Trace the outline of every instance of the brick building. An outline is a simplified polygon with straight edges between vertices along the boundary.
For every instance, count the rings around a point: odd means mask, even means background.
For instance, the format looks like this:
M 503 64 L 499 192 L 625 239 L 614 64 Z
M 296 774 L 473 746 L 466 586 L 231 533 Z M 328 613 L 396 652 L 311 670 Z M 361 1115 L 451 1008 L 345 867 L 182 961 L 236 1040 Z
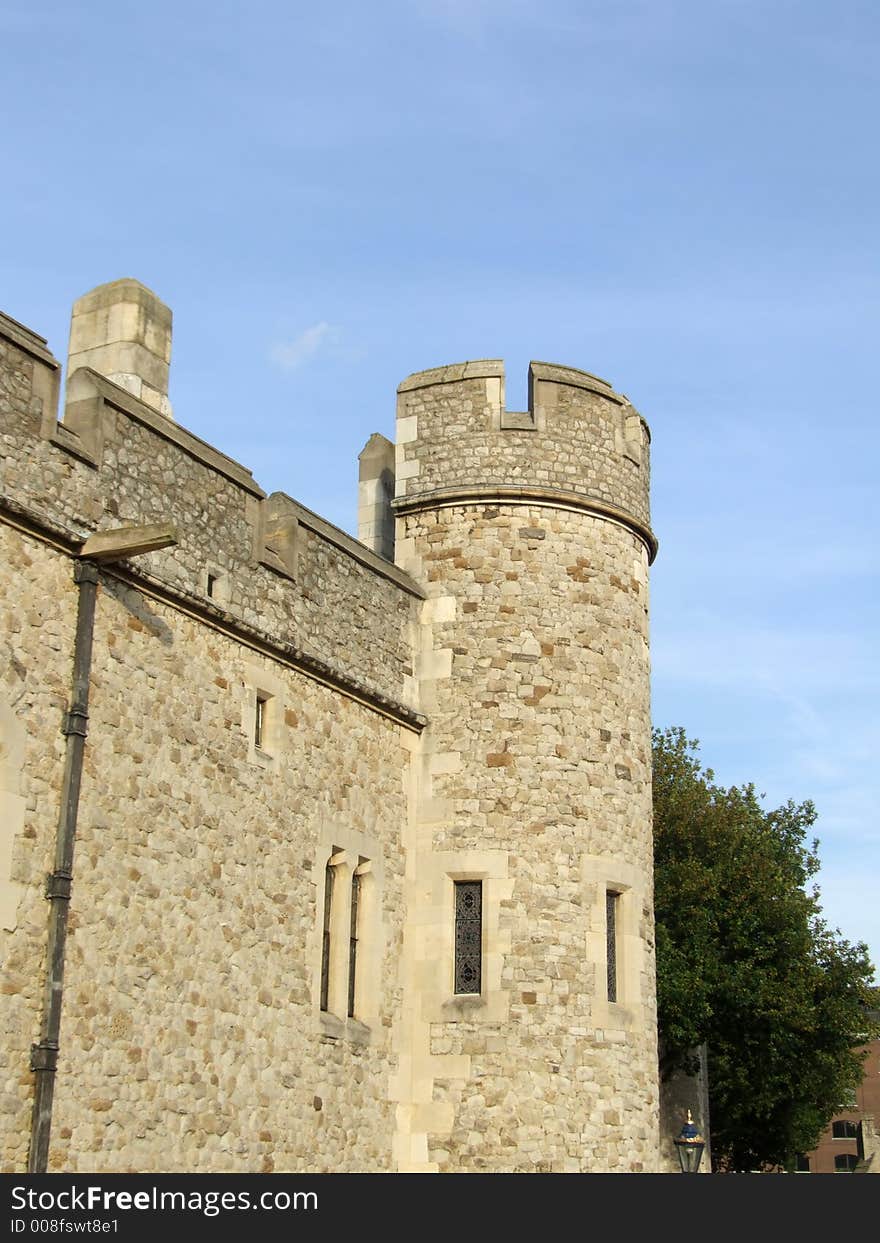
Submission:
M 799 1172 L 822 1173 L 844 1173 L 857 1171 L 860 1167 L 868 1172 L 880 1173 L 880 1153 L 876 1152 L 876 1126 L 880 1118 L 880 1037 L 863 1046 L 866 1053 L 863 1080 L 855 1092 L 853 1101 L 832 1119 L 817 1147 L 799 1160 Z

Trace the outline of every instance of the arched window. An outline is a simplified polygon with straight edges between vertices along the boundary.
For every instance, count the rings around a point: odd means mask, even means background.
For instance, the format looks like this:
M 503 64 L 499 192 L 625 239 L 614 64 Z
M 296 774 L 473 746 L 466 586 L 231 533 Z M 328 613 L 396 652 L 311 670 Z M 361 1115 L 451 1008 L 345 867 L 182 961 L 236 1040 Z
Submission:
M 370 953 L 376 916 L 371 860 L 334 845 L 324 867 L 323 907 L 320 926 L 321 940 L 319 1008 L 331 1018 L 342 1021 L 356 1018 L 365 1023 L 365 1014 L 372 1011 L 370 992 Z
M 352 874 L 351 883 L 351 900 L 349 950 L 348 1001 L 348 1007 L 347 1012 L 349 1017 L 354 1017 L 356 1008 L 356 982 L 359 927 L 359 915 L 361 903 L 362 877 L 359 870 L 355 869 Z
M 331 961 L 331 933 L 334 880 L 335 868 L 332 861 L 336 853 L 335 849 L 325 867 L 324 899 L 322 932 L 322 947 L 320 997 L 320 1008 L 323 1012 L 329 1009 L 329 992 Z

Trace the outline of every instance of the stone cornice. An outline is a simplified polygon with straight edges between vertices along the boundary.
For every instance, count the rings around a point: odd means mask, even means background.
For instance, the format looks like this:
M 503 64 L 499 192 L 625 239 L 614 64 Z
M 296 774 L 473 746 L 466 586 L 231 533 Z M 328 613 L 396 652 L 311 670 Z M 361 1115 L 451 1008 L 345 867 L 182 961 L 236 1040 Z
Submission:
M 575 512 L 582 512 L 614 522 L 627 528 L 645 544 L 650 564 L 655 560 L 659 543 L 650 528 L 624 509 L 601 499 L 562 489 L 530 485 L 487 484 L 483 485 L 466 485 L 438 489 L 412 496 L 396 498 L 391 504 L 398 517 L 425 510 L 472 504 L 540 505 Z

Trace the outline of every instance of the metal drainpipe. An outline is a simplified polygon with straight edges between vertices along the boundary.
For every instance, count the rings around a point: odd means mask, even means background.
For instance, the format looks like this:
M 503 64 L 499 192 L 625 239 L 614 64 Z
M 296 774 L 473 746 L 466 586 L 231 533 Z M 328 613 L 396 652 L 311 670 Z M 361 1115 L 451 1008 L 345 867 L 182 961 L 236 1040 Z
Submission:
M 90 675 L 99 564 L 166 548 L 178 543 L 177 531 L 169 522 L 96 531 L 85 539 L 74 567 L 74 579 L 79 588 L 70 707 L 61 726 L 67 742 L 56 843 L 54 871 L 48 876 L 46 894 L 50 902 L 46 981 L 40 1042 L 32 1046 L 30 1065 L 36 1076 L 28 1168 L 28 1173 L 43 1173 L 47 1171 L 54 1090 L 58 1056 L 69 902 L 71 895 L 74 851 L 88 713 Z
M 47 1171 L 55 1076 L 58 1055 L 69 904 L 71 893 L 75 841 L 84 750 L 88 719 L 89 687 L 97 587 L 99 579 L 97 564 L 86 560 L 74 562 L 74 579 L 79 588 L 70 707 L 61 726 L 67 742 L 56 843 L 54 871 L 48 876 L 46 894 L 50 902 L 46 981 L 40 1042 L 32 1046 L 30 1065 L 36 1076 L 28 1173 L 43 1173 Z

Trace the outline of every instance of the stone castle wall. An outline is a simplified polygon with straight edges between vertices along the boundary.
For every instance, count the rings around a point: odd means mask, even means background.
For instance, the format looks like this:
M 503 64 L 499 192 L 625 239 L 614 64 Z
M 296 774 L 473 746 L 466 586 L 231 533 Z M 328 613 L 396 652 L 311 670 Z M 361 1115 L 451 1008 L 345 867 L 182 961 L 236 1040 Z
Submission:
M 394 1124 L 386 1083 L 392 1065 L 387 1028 L 399 1005 L 396 972 L 402 925 L 402 879 L 394 827 L 402 815 L 404 753 L 396 724 L 293 671 L 283 669 L 125 585 L 107 579 L 98 600 L 88 742 L 81 799 L 50 1169 L 184 1170 L 386 1169 Z M 13 531 L 2 552 L 18 573 L 25 605 L 4 693 L 13 699 L 19 678 L 34 684 L 39 664 L 43 693 L 15 704 L 27 731 L 22 791 L 28 806 L 27 829 L 17 843 L 14 877 L 23 888 L 16 932 L 6 932 L 5 984 L 12 989 L 6 1092 L 13 1100 L 3 1167 L 21 1169 L 26 1156 L 30 1101 L 26 1054 L 38 1030 L 47 922 L 42 880 L 51 867 L 62 756 L 59 723 L 69 677 L 70 625 L 45 630 L 44 595 L 75 604 L 68 559 Z M 333 1030 L 316 1013 L 317 914 L 325 859 L 350 839 L 383 866 L 383 903 L 375 995 L 382 1002 L 373 1022 L 357 1031 Z M 271 688 L 279 716 L 271 745 L 259 756 L 249 744 L 250 687 Z
M 500 363 L 463 364 L 410 377 L 399 389 L 397 448 L 374 436 L 360 463 L 364 546 L 280 492 L 267 497 L 248 471 L 171 420 L 166 394 L 171 313 L 137 282 L 122 281 L 90 293 L 75 306 L 75 360 L 58 423 L 59 365 L 36 333 L 0 316 L 0 561 L 7 586 L 0 604 L 0 934 L 6 999 L 0 1058 L 2 1168 L 26 1168 L 33 1090 L 29 1046 L 39 1037 L 47 937 L 46 885 L 58 824 L 77 599 L 72 566 L 90 534 L 153 524 L 173 528 L 174 545 L 100 566 L 49 1170 L 279 1171 L 652 1170 L 659 1164 L 653 943 L 647 568 L 657 546 L 648 524 L 648 428 L 625 399 L 587 372 L 533 363 L 528 412 L 505 412 Z M 454 991 L 454 881 L 483 881 L 483 985 L 477 997 Z M 606 996 L 606 891 L 618 894 L 618 996 Z M 355 1015 L 347 992 L 351 894 L 361 894 Z M 321 1002 L 324 909 L 332 910 L 326 1007 Z
M 266 498 L 247 472 L 97 375 L 77 373 L 76 438 L 46 405 L 57 391 L 57 366 L 38 338 L 7 320 L 0 341 L 0 413 L 4 447 L 0 693 L 4 755 L 15 751 L 4 777 L 6 867 L 4 899 L 3 1169 L 26 1168 L 33 1083 L 27 1056 L 39 1034 L 47 934 L 46 875 L 52 868 L 64 753 L 61 721 L 68 703 L 77 597 L 72 556 L 90 530 L 170 520 L 180 537 L 176 547 L 102 570 L 96 616 L 89 727 L 80 804 L 50 1169 L 164 1170 L 389 1169 L 394 1122 L 387 1084 L 395 1063 L 389 1028 L 400 1003 L 397 970 L 404 914 L 398 826 L 405 815 L 406 737 L 420 726 L 411 703 L 410 621 L 422 593 L 405 576 L 288 498 Z M 328 1014 L 319 1013 L 320 928 L 325 866 L 334 849 L 371 861 L 374 908 L 362 968 L 364 1021 L 347 1020 L 342 997 Z M 256 692 L 268 697 L 265 746 L 252 745 Z
M 218 579 L 213 604 L 235 619 L 328 664 L 337 671 L 394 700 L 411 699 L 409 628 L 420 589 L 381 557 L 281 493 L 266 497 L 249 471 L 94 372 L 80 369 L 69 382 L 63 422 L 57 423 L 52 399 L 57 392 L 57 363 L 33 335 L 2 316 L 0 323 L 0 361 L 4 374 L 3 441 L 5 458 L 0 483 L 3 494 L 79 542 L 91 531 L 130 523 L 173 522 L 179 539 L 173 550 L 150 553 L 138 561 L 138 572 L 154 576 L 171 589 L 205 603 L 208 572 Z

